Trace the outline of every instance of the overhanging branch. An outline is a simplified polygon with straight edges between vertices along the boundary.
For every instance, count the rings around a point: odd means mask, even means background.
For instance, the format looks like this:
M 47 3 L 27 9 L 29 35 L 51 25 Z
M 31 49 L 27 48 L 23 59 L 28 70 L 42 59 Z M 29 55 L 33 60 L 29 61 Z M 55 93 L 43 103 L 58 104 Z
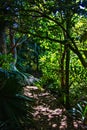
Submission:
M 42 36 L 37 33 L 38 34 L 33 33 L 29 31 L 21 30 L 17 30 L 20 31 L 22 33 L 29 34 L 35 37 L 38 37 L 42 39 L 46 39 L 54 42 L 59 43 L 63 45 L 64 45 L 69 42 L 67 41 L 69 40 L 60 40 L 46 36 Z M 86 67 L 87 69 L 87 63 L 78 49 L 76 45 L 76 47 L 73 47 L 70 43 L 66 45 L 68 46 L 67 47 L 71 48 L 69 49 L 73 51 L 71 52 L 73 52 L 77 55 L 81 62 L 85 69 Z M 75 44 L 75 43 L 73 40 L 74 44 Z

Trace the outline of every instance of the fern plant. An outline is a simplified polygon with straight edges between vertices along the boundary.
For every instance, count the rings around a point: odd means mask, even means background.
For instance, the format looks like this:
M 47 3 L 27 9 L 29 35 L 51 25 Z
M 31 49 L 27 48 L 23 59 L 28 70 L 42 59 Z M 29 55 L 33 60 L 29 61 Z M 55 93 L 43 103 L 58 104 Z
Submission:
M 68 111 L 72 114 L 72 115 L 74 118 L 79 119 L 84 123 L 87 124 L 87 101 L 81 101 L 78 103 L 77 104 L 75 107 Z
M 87 117 L 87 101 L 83 101 L 79 103 L 78 102 L 76 109 L 77 112 L 81 118 L 84 123 L 85 119 L 87 119 L 86 115 Z
M 23 88 L 24 87 L 26 86 L 25 77 L 20 72 L 16 71 L 11 71 L 9 72 L 5 70 L 1 69 L 0 70 L 0 130 L 13 130 L 24 129 L 23 126 L 26 125 L 31 125 L 33 120 L 32 119 L 32 110 L 33 110 L 31 105 L 33 101 L 33 99 L 24 95 Z

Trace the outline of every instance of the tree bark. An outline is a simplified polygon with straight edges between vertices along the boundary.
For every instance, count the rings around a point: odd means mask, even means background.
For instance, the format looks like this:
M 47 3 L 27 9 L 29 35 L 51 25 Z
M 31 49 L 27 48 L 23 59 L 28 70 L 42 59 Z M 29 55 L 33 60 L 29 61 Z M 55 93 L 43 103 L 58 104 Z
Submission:
M 10 27 L 9 32 L 10 41 L 11 51 L 14 61 L 13 64 L 15 65 L 17 61 L 17 52 L 15 44 L 14 33 L 14 32 Z
M 61 56 L 60 69 L 61 70 L 60 73 L 61 77 L 60 78 L 62 93 L 62 102 L 64 106 L 64 92 L 63 94 L 65 87 L 65 54 L 66 56 L 65 46 L 63 46 L 64 51 L 63 49 L 62 51 L 62 45 L 61 48 Z
M 69 109 L 70 107 L 70 102 L 69 89 L 69 74 L 70 60 L 70 49 L 68 45 L 69 43 L 70 45 L 70 40 L 68 34 L 70 35 L 71 25 L 71 20 L 72 16 L 70 12 L 68 11 L 70 10 L 66 10 L 65 12 L 66 22 L 66 26 L 65 39 L 67 39 L 67 42 L 65 44 L 66 50 L 65 48 L 66 52 L 66 58 L 65 63 L 66 61 L 65 68 L 65 83 L 66 81 L 65 86 L 65 99 L 66 97 L 65 105 L 66 109 Z M 66 2 L 66 5 L 68 5 L 70 1 L 68 0 L 64 1 Z
M 66 68 L 65 73 L 66 79 L 65 77 L 66 82 L 65 87 L 66 88 L 65 92 L 66 96 L 66 100 L 65 107 L 68 109 L 70 107 L 70 103 L 69 99 L 70 101 L 69 96 L 69 73 L 70 59 L 70 50 L 67 46 L 66 53 Z
M 0 53 L 2 54 L 6 54 L 7 52 L 6 39 L 5 30 L 4 26 L 3 29 L 0 30 Z M 2 26 L 3 26 L 3 25 L 2 24 Z

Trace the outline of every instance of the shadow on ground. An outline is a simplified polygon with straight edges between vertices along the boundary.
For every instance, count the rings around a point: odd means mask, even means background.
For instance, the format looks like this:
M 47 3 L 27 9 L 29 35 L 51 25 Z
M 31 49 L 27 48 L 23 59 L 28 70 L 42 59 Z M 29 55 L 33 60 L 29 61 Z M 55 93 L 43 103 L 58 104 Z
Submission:
M 34 128 L 30 128 L 26 130 L 87 130 L 87 126 L 84 126 L 82 122 L 78 120 L 74 120 L 72 117 L 59 102 L 58 99 L 57 99 L 49 93 L 44 91 L 40 91 L 37 87 L 33 86 L 27 86 L 25 89 L 25 95 L 29 96 L 30 97 L 34 97 L 36 101 L 33 107 L 34 109 L 33 117 L 34 119 Z

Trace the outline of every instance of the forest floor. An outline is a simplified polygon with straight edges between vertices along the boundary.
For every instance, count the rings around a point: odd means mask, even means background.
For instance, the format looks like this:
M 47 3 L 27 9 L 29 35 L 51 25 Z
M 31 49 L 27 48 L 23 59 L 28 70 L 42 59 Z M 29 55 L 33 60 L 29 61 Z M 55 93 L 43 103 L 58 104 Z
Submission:
M 35 100 L 35 102 L 33 106 L 34 111 L 33 114 L 34 124 L 34 128 L 30 128 L 26 130 L 87 130 L 87 126 L 83 124 L 80 120 L 73 119 L 72 117 L 67 111 L 58 101 L 58 99 L 57 99 L 51 94 L 50 93 L 43 90 L 44 91 L 39 90 L 37 87 L 33 86 L 27 86 L 25 89 L 25 95 L 30 96 L 28 97 L 33 97 Z

